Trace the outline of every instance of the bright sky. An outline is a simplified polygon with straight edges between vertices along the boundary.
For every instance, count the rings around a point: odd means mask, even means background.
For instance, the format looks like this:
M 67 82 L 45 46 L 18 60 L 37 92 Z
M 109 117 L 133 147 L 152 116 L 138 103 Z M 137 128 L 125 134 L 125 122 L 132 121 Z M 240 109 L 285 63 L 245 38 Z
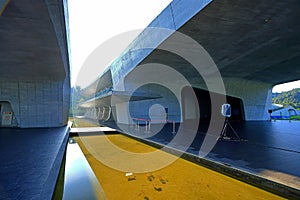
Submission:
M 273 93 L 277 92 L 280 93 L 284 91 L 288 91 L 296 88 L 300 88 L 300 80 L 296 81 L 291 82 L 278 85 L 276 85 L 275 88 L 274 86 L 272 91 Z
M 100 45 L 107 40 L 119 34 L 136 29 L 143 29 L 173 0 L 91 0 L 70 0 L 68 1 L 71 50 L 71 63 L 72 69 L 71 76 L 72 74 L 71 84 L 73 87 L 76 83 L 76 79 L 78 75 L 79 71 L 88 55 Z M 300 80 L 291 83 L 279 85 L 273 88 L 273 92 L 280 92 L 290 90 L 294 88 L 300 88 Z M 91 73 L 91 77 L 89 77 L 91 82 L 97 78 L 99 74 L 95 74 Z M 124 47 L 120 47 L 120 49 L 116 49 L 117 55 L 121 53 L 124 49 Z M 128 38 L 128 45 L 135 37 L 131 38 Z M 90 83 L 86 83 L 86 85 L 80 85 L 84 87 Z
M 93 0 L 69 0 L 68 3 L 71 53 L 71 65 L 72 69 L 71 76 L 71 85 L 74 86 L 80 69 L 88 55 L 100 45 L 107 40 L 119 34 L 136 29 L 144 29 L 172 0 Z M 90 80 L 92 81 L 97 78 L 97 74 L 91 74 Z M 128 46 L 135 37 L 131 38 L 128 38 Z M 124 49 L 116 49 L 120 54 Z M 88 85 L 80 85 L 84 87 Z

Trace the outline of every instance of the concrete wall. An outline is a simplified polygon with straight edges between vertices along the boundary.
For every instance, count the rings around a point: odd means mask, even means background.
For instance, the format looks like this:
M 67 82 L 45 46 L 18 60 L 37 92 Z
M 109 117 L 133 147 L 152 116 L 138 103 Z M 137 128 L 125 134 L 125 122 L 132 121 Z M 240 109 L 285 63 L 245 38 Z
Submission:
M 69 40 L 70 39 L 69 32 L 69 21 L 68 4 L 68 0 L 45 0 L 49 14 L 50 19 L 54 30 L 60 53 L 60 57 L 57 59 L 61 59 L 62 65 L 56 67 L 64 69 L 65 75 L 64 79 L 62 79 L 62 82 L 52 82 L 51 86 L 52 88 L 52 93 L 55 94 L 54 101 L 50 99 L 50 106 L 58 99 L 60 100 L 56 102 L 58 105 L 53 107 L 57 107 L 60 109 L 58 115 L 57 114 L 58 119 L 53 123 L 49 123 L 53 126 L 57 126 L 66 125 L 69 117 L 70 97 L 71 93 L 70 88 L 70 68 L 69 57 L 70 53 Z M 43 85 L 43 83 L 40 84 Z
M 260 82 L 256 82 L 247 80 L 237 79 L 224 79 L 227 94 L 235 97 L 242 98 L 243 102 L 245 114 L 245 121 L 255 121 L 268 120 L 269 118 L 269 114 L 267 110 L 271 108 L 272 98 L 272 86 L 268 84 Z
M 131 119 L 129 112 L 129 104 L 126 102 L 122 103 L 117 103 L 115 108 L 116 110 L 116 116 L 113 117 L 117 119 L 113 119 L 119 123 L 124 124 L 131 124 L 130 118 Z
M 1 40 L 0 51 L 1 56 L 0 61 L 0 102 L 5 102 L 5 108 L 7 108 L 7 102 L 11 107 L 11 109 L 14 114 L 14 126 L 25 128 L 30 127 L 59 127 L 67 124 L 70 104 L 70 75 L 68 51 L 68 13 L 66 5 L 67 0 L 43 0 L 34 2 L 34 6 L 26 1 L 18 1 L 10 2 L 6 8 L 5 14 L 0 22 L 0 36 Z
M 69 105 L 66 106 L 66 101 L 64 101 L 64 91 L 68 94 L 68 90 L 66 91 L 63 86 L 64 84 L 63 82 L 41 81 L 8 81 L 0 80 L 0 102 L 4 101 L 10 102 L 12 110 L 16 119 L 17 126 L 22 128 L 31 127 L 53 127 L 62 126 L 67 123 L 67 118 L 64 116 L 68 115 L 67 109 Z M 62 108 L 66 107 L 66 109 Z
M 173 120 L 178 122 L 181 121 L 181 106 L 180 95 L 178 99 L 171 91 L 166 88 L 155 84 L 149 84 L 144 86 L 133 92 L 133 97 L 135 94 L 142 93 L 149 94 L 148 99 L 143 99 L 136 101 L 132 101 L 120 103 L 116 103 L 116 114 L 115 119 L 118 123 L 122 123 L 126 124 L 130 123 L 132 118 L 140 118 L 149 120 L 150 118 L 155 124 L 164 120 Z M 151 94 L 160 94 L 160 98 L 151 99 Z M 180 94 L 180 91 L 177 92 Z
M 150 112 L 152 105 L 158 104 L 168 109 L 168 119 L 177 121 L 178 122 L 184 119 L 194 119 L 199 117 L 199 113 L 196 110 L 199 106 L 196 98 L 189 94 L 182 93 L 178 91 L 179 96 L 173 96 L 162 88 L 153 85 L 143 89 L 142 90 L 143 92 L 151 94 L 152 93 L 159 93 L 163 98 L 148 100 L 134 101 L 127 103 L 121 103 L 116 105 L 117 118 L 116 122 L 123 123 L 130 123 L 130 118 L 139 118 L 150 119 L 151 112 Z M 242 100 L 243 110 L 245 113 L 244 119 L 247 121 L 260 121 L 269 120 L 269 114 L 267 110 L 271 108 L 272 92 L 271 85 L 262 83 L 239 79 L 225 79 L 224 81 L 227 89 L 226 94 L 233 97 L 236 97 Z M 126 92 L 131 89 L 126 88 Z

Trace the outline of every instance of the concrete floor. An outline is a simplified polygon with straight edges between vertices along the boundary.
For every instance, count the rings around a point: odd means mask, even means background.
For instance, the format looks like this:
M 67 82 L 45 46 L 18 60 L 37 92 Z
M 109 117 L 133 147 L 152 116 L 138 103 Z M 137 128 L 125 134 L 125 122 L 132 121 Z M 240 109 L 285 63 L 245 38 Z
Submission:
M 295 188 L 300 189 L 300 130 L 300 122 L 276 121 L 278 122 L 258 122 L 236 123 L 232 123 L 233 127 L 240 136 L 242 138 L 246 140 L 241 142 L 227 141 L 219 141 L 214 148 L 208 155 L 207 158 L 215 161 L 236 167 L 245 171 L 259 175 Z M 195 146 L 194 150 L 191 147 L 188 151 L 197 155 L 199 147 Z
M 28 129 L 10 128 L 0 128 L 0 135 L 0 200 L 9 199 L 51 199 L 53 194 L 62 160 L 64 155 L 70 128 L 66 126 L 59 128 L 32 128 Z

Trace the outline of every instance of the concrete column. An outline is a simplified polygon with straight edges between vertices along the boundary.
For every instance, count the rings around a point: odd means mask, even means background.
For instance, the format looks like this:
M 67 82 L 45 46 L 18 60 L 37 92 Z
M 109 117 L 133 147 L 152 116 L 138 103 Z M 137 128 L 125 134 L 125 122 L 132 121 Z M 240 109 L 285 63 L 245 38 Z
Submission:
M 131 119 L 129 115 L 129 103 L 127 102 L 123 102 L 125 103 L 120 103 L 116 104 L 116 116 L 113 117 L 117 119 L 114 120 L 118 122 L 116 123 L 126 124 L 130 124 L 130 121 Z
M 264 121 L 269 119 L 268 109 L 271 108 L 272 93 L 271 89 L 273 89 L 271 85 L 260 82 L 255 82 L 246 80 L 238 79 L 224 79 L 227 94 L 233 96 L 240 98 L 243 100 L 244 109 L 245 113 L 245 121 Z

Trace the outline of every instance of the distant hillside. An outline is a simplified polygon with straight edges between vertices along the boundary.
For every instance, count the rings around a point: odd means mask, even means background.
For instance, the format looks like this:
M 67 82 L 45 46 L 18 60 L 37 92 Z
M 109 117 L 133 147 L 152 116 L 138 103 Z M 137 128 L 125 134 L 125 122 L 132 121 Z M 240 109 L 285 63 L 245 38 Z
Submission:
M 279 93 L 273 93 L 272 97 L 272 103 L 281 104 L 286 107 L 286 106 L 290 105 L 296 108 L 300 109 L 300 88 L 298 88 L 290 91 Z

